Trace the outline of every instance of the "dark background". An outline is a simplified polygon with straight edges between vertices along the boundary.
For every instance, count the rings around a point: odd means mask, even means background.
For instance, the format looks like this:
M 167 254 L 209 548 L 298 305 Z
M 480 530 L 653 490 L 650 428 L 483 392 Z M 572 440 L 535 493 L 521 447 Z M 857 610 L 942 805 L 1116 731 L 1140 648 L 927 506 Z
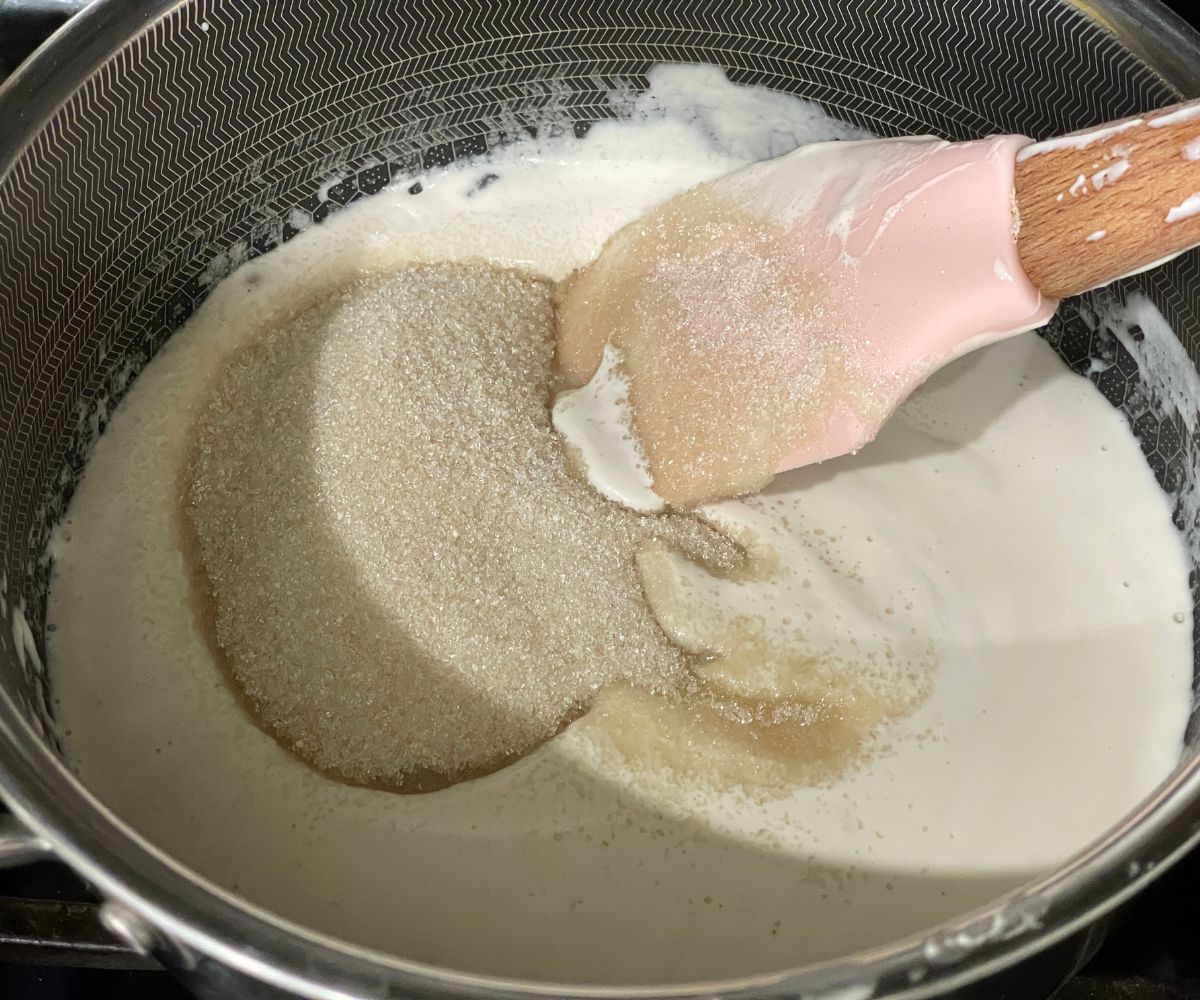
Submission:
M 71 902 L 91 899 L 85 887 L 59 865 L 45 863 L 0 873 L 0 1000 L 191 1000 L 190 995 L 160 971 L 76 967 L 75 963 L 90 960 L 54 944 L 63 931 L 95 941 L 92 960 L 115 962 L 95 926 L 92 908 L 70 906 Z M 1058 995 L 1064 1000 L 1200 1000 L 1200 850 L 1193 853 L 1117 913 L 1106 943 L 1080 976 Z M 17 9 L 6 0 L 0 0 L 0 81 L 61 23 L 70 6 L 82 6 L 81 0 L 36 0 Z M 1200 16 L 1195 0 L 1169 0 L 1168 5 L 1199 26 Z M 50 906 L 28 906 L 27 900 L 51 901 Z M 41 938 L 41 946 L 15 943 Z

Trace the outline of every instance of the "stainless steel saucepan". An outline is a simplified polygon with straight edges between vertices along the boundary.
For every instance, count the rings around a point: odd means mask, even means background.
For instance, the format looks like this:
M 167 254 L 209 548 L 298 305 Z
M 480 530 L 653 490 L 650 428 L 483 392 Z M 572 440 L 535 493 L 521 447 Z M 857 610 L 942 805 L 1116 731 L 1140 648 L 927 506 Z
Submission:
M 353 177 L 339 197 L 353 201 L 418 168 L 483 151 L 527 112 L 573 124 L 612 116 L 607 94 L 620 82 L 636 89 L 656 62 L 711 62 L 725 67 L 732 78 L 814 98 L 836 115 L 881 133 L 934 132 L 961 139 L 995 131 L 1047 136 L 1200 94 L 1200 38 L 1154 0 L 866 0 L 781 3 L 752 0 L 356 0 L 99 0 L 60 32 L 0 90 L 0 612 L 0 790 L 15 814 L 0 833 L 0 863 L 53 856 L 83 874 L 104 898 L 106 926 L 213 997 L 584 996 L 875 997 L 1046 995 L 1096 943 L 1096 921 L 1200 839 L 1200 725 L 1194 715 L 1180 765 L 1162 786 L 1109 833 L 1057 870 L 967 917 L 908 940 L 832 963 L 740 980 L 644 990 L 574 988 L 464 975 L 354 948 L 280 921 L 208 886 L 141 838 L 87 792 L 63 764 L 50 708 L 43 639 L 47 536 L 81 470 L 89 440 L 79 429 L 98 426 L 125 383 L 115 373 L 140 368 L 204 298 L 203 271 L 215 257 L 239 241 L 261 254 L 294 235 L 286 220 L 334 170 Z M 1177 524 L 1195 542 L 1199 445 L 1175 412 L 1135 378 L 1108 396 L 1130 416 L 1157 477 L 1178 499 Z M 1148 294 L 1171 321 L 1193 360 L 1200 356 L 1200 273 L 1195 253 L 1125 284 Z M 1048 337 L 1081 371 L 1101 335 L 1068 303 Z

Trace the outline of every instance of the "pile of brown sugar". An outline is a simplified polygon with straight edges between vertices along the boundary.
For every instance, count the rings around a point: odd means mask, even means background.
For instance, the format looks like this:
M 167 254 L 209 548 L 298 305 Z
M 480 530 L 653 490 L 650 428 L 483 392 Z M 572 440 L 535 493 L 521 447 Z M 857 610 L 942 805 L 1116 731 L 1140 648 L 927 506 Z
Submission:
M 428 790 L 496 768 L 546 741 L 589 705 L 597 692 L 619 681 L 649 693 L 679 690 L 697 660 L 665 637 L 644 600 L 634 555 L 647 539 L 659 539 L 721 572 L 734 569 L 741 557 L 738 547 L 699 520 L 679 513 L 645 518 L 609 503 L 573 474 L 549 416 L 554 346 L 551 287 L 538 278 L 481 264 L 420 265 L 361 283 L 258 340 L 226 364 L 195 431 L 194 456 L 183 498 L 217 644 L 230 673 L 262 725 L 307 762 L 344 780 L 411 791 Z

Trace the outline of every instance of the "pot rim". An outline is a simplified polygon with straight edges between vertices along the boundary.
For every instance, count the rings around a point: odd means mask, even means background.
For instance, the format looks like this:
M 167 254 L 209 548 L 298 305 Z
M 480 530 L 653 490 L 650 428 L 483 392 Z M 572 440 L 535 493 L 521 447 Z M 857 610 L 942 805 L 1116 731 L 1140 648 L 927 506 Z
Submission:
M 568 985 L 458 972 L 353 946 L 279 918 L 205 881 L 141 837 L 94 797 L 42 742 L 6 690 L 0 693 L 0 789 L 21 824 L 104 895 L 146 921 L 166 952 L 188 965 L 188 948 L 250 977 L 304 997 L 325 998 L 376 995 L 387 985 L 421 996 L 652 998 L 711 996 L 798 996 L 836 1000 L 865 1000 L 873 996 L 916 998 L 951 989 L 1017 962 L 1071 935 L 1124 901 L 1200 841 L 1200 752 L 1195 751 L 1145 800 L 1097 840 L 1059 867 L 969 914 L 879 948 L 803 968 L 724 980 L 649 987 Z M 8 140 L 0 155 L 0 182 L 40 128 L 83 81 L 122 46 L 187 0 L 99 0 L 66 23 L 0 87 L 0 134 Z M 1068 0 L 1069 4 L 1100 23 L 1180 93 L 1200 91 L 1200 34 L 1157 0 L 1109 0 L 1101 5 Z

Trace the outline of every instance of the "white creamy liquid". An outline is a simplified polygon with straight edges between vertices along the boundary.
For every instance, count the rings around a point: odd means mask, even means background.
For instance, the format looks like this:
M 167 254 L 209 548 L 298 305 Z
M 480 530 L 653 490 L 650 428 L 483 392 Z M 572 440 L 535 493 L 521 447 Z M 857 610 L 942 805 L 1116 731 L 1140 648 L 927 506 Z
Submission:
M 492 776 L 419 797 L 341 786 L 309 770 L 253 725 L 218 672 L 194 621 L 172 517 L 189 426 L 223 357 L 250 335 L 357 275 L 420 260 L 480 257 L 559 278 L 589 259 L 612 231 L 672 194 L 748 161 L 847 131 L 798 101 L 732 87 L 707 70 L 661 72 L 634 121 L 596 126 L 585 140 L 510 149 L 489 162 L 422 178 L 423 194 L 389 189 L 234 273 L 139 378 L 100 440 L 54 544 L 48 657 L 59 721 L 73 764 L 90 789 L 143 835 L 212 882 L 288 919 L 362 945 L 453 968 L 566 982 L 677 982 L 781 969 L 879 944 L 980 904 L 1071 854 L 1125 813 L 1175 766 L 1190 702 L 1192 618 L 1184 553 L 1166 504 L 1121 416 L 1032 334 L 979 351 L 938 374 L 862 454 L 781 477 L 761 499 L 721 505 L 715 516 L 756 529 L 792 571 L 782 582 L 720 587 L 694 617 L 663 615 L 681 635 L 751 602 L 761 613 L 807 621 L 816 639 L 932 643 L 937 662 L 929 699 L 883 735 L 875 759 L 837 783 L 765 799 L 683 783 L 677 775 L 633 771 L 612 751 L 603 721 L 588 716 L 521 762 Z

